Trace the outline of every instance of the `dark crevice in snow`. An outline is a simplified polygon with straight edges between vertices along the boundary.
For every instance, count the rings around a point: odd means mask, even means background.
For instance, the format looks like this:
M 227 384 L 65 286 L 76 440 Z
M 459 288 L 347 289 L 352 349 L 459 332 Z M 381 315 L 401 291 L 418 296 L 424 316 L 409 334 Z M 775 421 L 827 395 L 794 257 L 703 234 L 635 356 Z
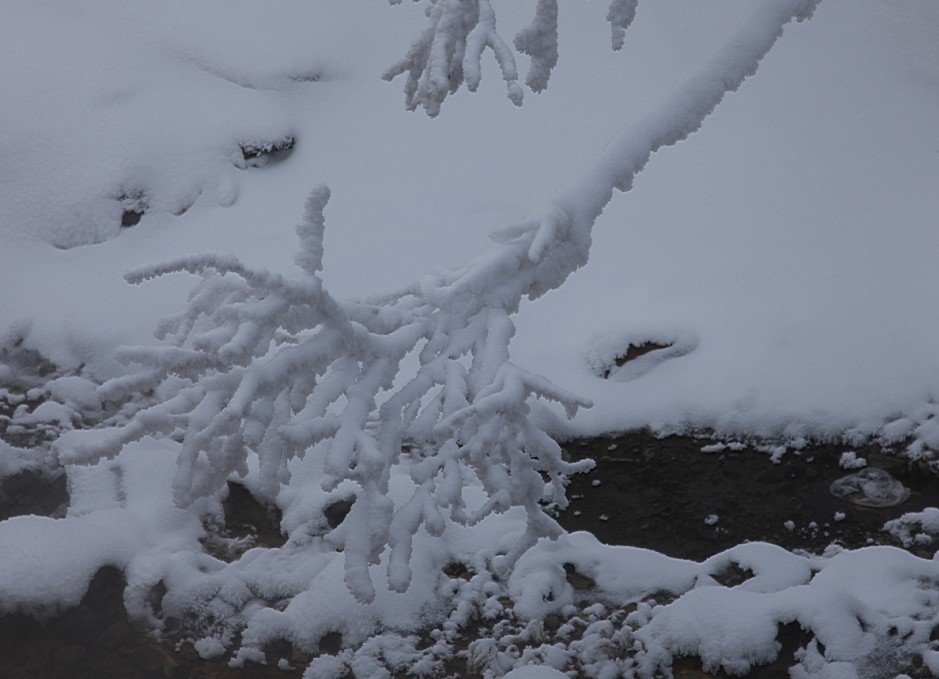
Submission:
M 323 513 L 328 525 L 331 529 L 335 529 L 343 522 L 353 506 L 354 498 L 345 498 L 332 502 L 323 508 Z
M 648 340 L 650 341 L 642 341 L 636 344 L 632 343 L 628 344 L 624 352 L 615 356 L 611 364 L 600 370 L 600 374 L 604 379 L 608 379 L 620 368 L 628 363 L 657 350 L 662 350 L 670 348 L 674 344 Z
M 282 546 L 286 540 L 280 531 L 281 513 L 277 507 L 259 501 L 244 485 L 230 481 L 227 485 L 228 491 L 226 498 L 222 501 L 223 519 L 220 524 L 214 517 L 207 518 L 206 523 L 207 534 L 203 540 L 203 544 L 207 552 L 224 561 L 232 561 L 238 558 L 247 550 L 256 547 L 274 548 Z
M 710 574 L 717 583 L 725 587 L 733 587 L 743 583 L 752 578 L 754 574 L 751 570 L 742 567 L 736 563 L 730 563 L 728 566 L 715 573 Z
M 43 471 L 25 470 L 16 474 L 0 479 L 0 521 L 16 516 L 36 515 L 60 518 L 65 516 L 68 500 L 66 476 L 61 470 L 56 473 L 47 473 Z
M 443 569 L 444 575 L 451 579 L 460 579 L 470 581 L 475 574 L 475 570 L 464 563 L 458 561 L 454 561 L 447 564 Z
M 287 158 L 295 147 L 296 141 L 293 136 L 288 136 L 281 139 L 270 141 L 241 142 L 240 147 L 243 158 L 243 164 L 238 164 L 241 169 L 249 167 L 263 167 L 275 162 L 280 162 Z
M 625 354 L 616 357 L 614 362 L 617 367 L 621 367 L 626 363 L 646 354 L 659 349 L 666 349 L 674 345 L 671 343 L 662 343 L 654 341 L 647 341 L 637 345 L 630 344 L 627 348 Z
M 622 334 L 602 335 L 594 337 L 586 351 L 586 359 L 593 373 L 599 377 L 616 381 L 628 381 L 639 378 L 664 361 L 686 355 L 697 347 L 698 339 L 694 334 L 686 332 L 641 332 L 630 331 Z
M 567 582 L 576 590 L 590 590 L 596 588 L 596 582 L 591 578 L 578 572 L 575 565 L 571 563 L 565 563 L 563 566 Z
M 137 189 L 123 192 L 117 198 L 122 207 L 121 224 L 122 229 L 137 225 L 147 210 L 149 206 L 146 196 L 142 190 Z
M 144 214 L 143 211 L 131 210 L 125 209 L 122 214 L 121 222 L 121 226 L 126 228 L 137 225 Z

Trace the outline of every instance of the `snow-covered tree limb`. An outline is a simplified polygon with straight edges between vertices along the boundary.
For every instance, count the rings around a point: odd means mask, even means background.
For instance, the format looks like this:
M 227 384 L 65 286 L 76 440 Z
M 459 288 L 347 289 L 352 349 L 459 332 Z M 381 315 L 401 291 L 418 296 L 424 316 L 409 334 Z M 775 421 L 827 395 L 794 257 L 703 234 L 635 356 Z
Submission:
M 481 58 L 486 48 L 491 49 L 507 86 L 507 96 L 517 107 L 523 102 L 523 91 L 517 82 L 518 74 L 514 53 L 497 31 L 496 13 L 491 0 L 428 0 L 426 11 L 429 22 L 427 28 L 414 42 L 403 59 L 385 71 L 382 78 L 389 80 L 406 73 L 405 96 L 408 111 L 421 106 L 430 117 L 438 116 L 445 97 L 456 92 L 463 82 L 472 93 L 477 90 L 481 77 Z M 538 0 L 532 22 L 515 36 L 513 43 L 516 50 L 530 58 L 530 66 L 525 83 L 534 93 L 543 91 L 558 60 L 558 0 Z M 638 0 L 612 0 L 607 18 L 611 25 L 613 50 L 620 50 L 624 44 L 625 32 L 635 15 Z M 400 4 L 400 0 L 389 0 L 391 4 Z
M 637 11 L 638 0 L 612 0 L 607 16 L 607 20 L 611 25 L 611 46 L 614 51 L 618 51 L 622 49 L 625 43 L 625 36 L 628 28 L 634 19 Z
M 184 506 L 221 488 L 233 473 L 246 474 L 248 455 L 258 456 L 261 490 L 272 498 L 289 478 L 287 462 L 326 440 L 323 487 L 329 491 L 350 480 L 359 488 L 351 511 L 329 539 L 345 551 L 348 586 L 363 602 L 375 595 L 367 570 L 388 545 L 392 551 L 388 580 L 398 590 L 408 587 L 411 536 L 423 525 L 437 535 L 443 529 L 443 510 L 459 523 L 476 523 L 490 513 L 522 505 L 530 516 L 529 542 L 560 531 L 538 504 L 544 498 L 564 505 L 563 476 L 590 468 L 590 463 L 565 463 L 557 444 L 529 422 L 529 396 L 559 401 L 572 413 L 588 403 L 511 364 L 507 347 L 515 328 L 508 314 L 516 309 L 523 290 L 517 286 L 466 289 L 466 274 L 389 298 L 382 303 L 338 301 L 329 294 L 318 275 L 322 262 L 323 210 L 330 195 L 325 187 L 316 187 L 307 202 L 296 261 L 304 276 L 294 279 L 250 269 L 232 259 L 210 255 L 189 257 L 131 272 L 127 280 L 137 283 L 169 273 L 188 272 L 201 276 L 186 311 L 161 323 L 157 334 L 169 342 L 166 347 L 125 349 L 121 356 L 144 370 L 102 385 L 101 393 L 114 400 L 127 390 L 150 392 L 175 383 L 171 396 L 137 412 L 124 426 L 74 433 L 58 441 L 59 458 L 66 463 L 91 462 L 149 434 L 181 433 L 182 445 L 174 487 L 177 502 Z M 389 470 L 400 460 L 404 443 L 412 447 L 415 492 L 412 500 L 396 510 L 388 498 Z M 467 511 L 462 489 L 476 477 L 490 498 L 483 507 Z M 422 344 L 417 373 L 404 386 L 392 389 L 405 357 Z
M 273 497 L 288 479 L 288 461 L 325 442 L 323 487 L 329 490 L 351 481 L 357 490 L 352 510 L 328 539 L 345 551 L 346 583 L 361 602 L 375 596 L 367 568 L 389 546 L 389 583 L 398 590 L 408 587 L 412 535 L 423 525 L 433 535 L 443 531 L 444 516 L 466 525 L 511 507 L 523 507 L 529 520 L 524 536 L 497 567 L 508 568 L 539 538 L 561 530 L 538 504 L 545 499 L 564 507 L 563 476 L 587 469 L 590 464 L 563 461 L 558 444 L 531 423 L 528 401 L 533 396 L 560 402 L 570 415 L 589 403 L 512 364 L 508 347 L 515 329 L 511 319 L 524 297 L 533 299 L 558 286 L 588 259 L 592 226 L 617 188 L 625 192 L 655 151 L 693 134 L 724 97 L 751 75 L 790 21 L 808 18 L 819 0 L 776 0 L 753 6 L 749 23 L 735 40 L 657 113 L 617 138 L 593 168 L 533 220 L 497 232 L 498 248 L 460 270 L 373 300 L 339 301 L 330 295 L 319 276 L 328 188 L 314 188 L 297 231 L 300 241 L 296 262 L 303 276 L 291 278 L 248 268 L 236 260 L 212 255 L 190 257 L 132 272 L 127 279 L 135 283 L 178 271 L 200 275 L 185 311 L 160 324 L 157 333 L 168 346 L 125 350 L 123 358 L 142 366 L 138 372 L 102 385 L 101 394 L 113 400 L 123 393 L 155 392 L 158 402 L 135 413 L 121 426 L 67 434 L 56 443 L 64 463 L 88 463 L 118 452 L 124 444 L 150 434 L 182 436 L 182 447 L 174 486 L 177 502 L 183 506 L 222 487 L 232 473 L 246 474 L 248 456 L 258 456 L 262 491 Z M 478 53 L 494 31 L 488 4 L 432 2 L 433 27 L 424 47 L 433 56 L 433 78 L 452 71 L 455 52 Z M 387 496 L 391 468 L 401 460 L 405 444 L 415 490 L 410 500 L 395 508 Z M 481 507 L 467 507 L 463 489 L 478 481 L 488 498 Z M 417 352 L 419 366 L 406 382 L 396 385 L 405 357 Z M 631 3 L 614 1 L 614 24 L 628 22 Z M 544 2 L 544 21 L 550 26 L 551 2 Z M 422 66 L 411 75 L 431 78 Z

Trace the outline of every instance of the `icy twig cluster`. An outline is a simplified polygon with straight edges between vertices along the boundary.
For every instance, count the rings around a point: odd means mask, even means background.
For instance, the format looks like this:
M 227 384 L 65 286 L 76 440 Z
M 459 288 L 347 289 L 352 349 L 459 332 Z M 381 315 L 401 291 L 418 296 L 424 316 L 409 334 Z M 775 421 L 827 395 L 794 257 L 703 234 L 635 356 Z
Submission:
M 383 78 L 389 80 L 406 73 L 405 95 L 408 111 L 421 106 L 431 118 L 437 116 L 444 100 L 464 83 L 471 92 L 476 92 L 481 78 L 481 57 L 486 48 L 491 49 L 507 86 L 507 96 L 517 107 L 523 102 L 523 92 L 518 83 L 518 70 L 512 49 L 497 31 L 495 10 L 490 0 L 430 0 L 426 10 L 429 25 L 411 46 L 404 58 L 384 72 Z M 538 0 L 533 18 L 529 26 L 518 33 L 512 42 L 516 51 L 529 57 L 531 62 L 525 83 L 534 93 L 543 91 L 558 60 L 558 0 Z M 635 15 L 638 0 L 612 0 L 607 18 L 611 25 L 613 49 L 618 50 L 624 45 L 625 32 Z M 390 0 L 391 4 L 400 4 L 401 0 Z
M 156 404 L 138 411 L 125 425 L 74 434 L 59 441 L 60 458 L 66 462 L 88 462 L 118 453 L 125 444 L 149 434 L 182 433 L 182 446 L 174 488 L 177 503 L 185 506 L 220 489 L 233 473 L 246 474 L 248 456 L 258 455 L 262 492 L 273 498 L 289 478 L 287 462 L 326 440 L 324 489 L 332 490 L 345 480 L 355 482 L 358 494 L 347 517 L 329 538 L 346 553 L 347 584 L 363 602 L 375 595 L 367 570 L 390 545 L 389 584 L 399 591 L 409 587 L 412 535 L 423 525 L 433 535 L 444 531 L 444 511 L 459 524 L 475 524 L 490 513 L 523 506 L 528 514 L 528 532 L 508 557 L 508 566 L 540 537 L 561 532 L 538 504 L 544 499 L 565 506 L 562 476 L 590 468 L 591 462 L 572 464 L 562 460 L 560 446 L 530 421 L 527 398 L 537 396 L 561 402 L 571 415 L 587 403 L 509 362 L 508 344 L 515 328 L 509 317 L 531 286 L 535 270 L 521 241 L 508 247 L 489 263 L 482 262 L 450 277 L 374 302 L 341 302 L 330 296 L 318 274 L 322 264 L 323 211 L 330 193 L 322 186 L 312 190 L 299 231 L 300 247 L 295 260 L 305 275 L 294 280 L 245 267 L 237 260 L 210 255 L 187 258 L 129 273 L 131 283 L 183 270 L 201 276 L 185 312 L 163 322 L 157 332 L 167 346 L 124 349 L 123 358 L 146 369 L 105 383 L 99 393 L 110 398 L 157 389 L 169 395 Z M 411 451 L 410 473 L 416 488 L 411 500 L 396 508 L 388 497 L 389 475 L 406 445 Z M 471 511 L 464 503 L 463 488 L 476 479 L 484 487 L 489 501 Z M 417 350 L 420 366 L 409 381 L 394 387 L 405 357 Z

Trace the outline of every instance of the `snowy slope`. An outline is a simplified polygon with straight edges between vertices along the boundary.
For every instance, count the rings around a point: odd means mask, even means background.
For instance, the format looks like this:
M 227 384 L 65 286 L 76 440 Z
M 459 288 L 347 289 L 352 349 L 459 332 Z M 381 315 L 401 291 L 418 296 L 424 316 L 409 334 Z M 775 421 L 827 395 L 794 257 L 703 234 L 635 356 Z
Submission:
M 262 266 L 290 267 L 293 232 L 308 185 L 325 180 L 334 190 L 328 215 L 325 279 L 338 294 L 375 294 L 409 283 L 422 272 L 452 268 L 487 250 L 486 233 L 530 214 L 583 171 L 614 133 L 651 110 L 732 33 L 742 7 L 643 6 L 623 53 L 611 53 L 600 5 L 562 6 L 560 62 L 547 91 L 516 109 L 505 100 L 497 73 L 485 73 L 481 93 L 459 92 L 435 120 L 403 111 L 399 85 L 380 82 L 378 74 L 404 51 L 420 12 L 324 2 L 262 11 L 248 4 L 179 9 L 172 18 L 141 2 L 106 12 L 102 3 L 67 9 L 50 2 L 23 4 L 5 28 L 4 90 L 20 94 L 4 108 L 3 247 L 3 334 L 19 333 L 60 363 L 114 371 L 107 358 L 118 343 L 145 341 L 155 318 L 179 307 L 185 280 L 131 289 L 119 277 L 128 268 L 186 252 L 229 251 Z M 726 101 L 695 138 L 659 154 L 629 194 L 616 197 L 597 225 L 590 264 L 562 288 L 522 310 L 514 359 L 598 403 L 575 424 L 581 432 L 646 424 L 707 426 L 770 433 L 838 432 L 856 425 L 872 431 L 888 417 L 910 412 L 936 393 L 939 357 L 931 338 L 939 320 L 930 305 L 935 286 L 937 145 L 936 7 L 934 3 L 856 3 L 828 0 L 809 23 L 791 27 L 753 80 Z M 662 332 L 688 333 L 699 341 L 695 351 L 626 384 L 595 380 L 584 357 L 597 346 Z M 299 141 L 286 163 L 238 170 L 240 143 L 292 137 Z M 138 227 L 120 229 L 121 197 L 143 195 L 149 209 Z M 507 36 L 527 19 L 522 7 L 500 15 Z
M 582 416 L 581 430 L 682 423 L 748 431 L 834 434 L 854 426 L 874 431 L 885 416 L 908 414 L 936 395 L 937 356 L 934 339 L 939 319 L 931 299 L 938 280 L 933 258 L 939 249 L 937 182 L 939 178 L 939 142 L 934 113 L 939 105 L 936 32 L 939 13 L 934 3 L 872 3 L 863 10 L 855 3 L 824 2 L 809 23 L 791 28 L 765 61 L 758 76 L 724 102 L 697 137 L 656 157 L 630 194 L 614 201 L 595 229 L 596 241 L 590 264 L 558 292 L 540 302 L 542 314 L 520 315 L 519 353 L 542 365 L 560 384 L 577 385 L 600 405 Z M 620 336 L 662 332 L 690 332 L 699 339 L 697 350 L 626 385 L 583 380 L 582 349 Z M 557 339 L 552 349 L 537 346 L 546 334 Z

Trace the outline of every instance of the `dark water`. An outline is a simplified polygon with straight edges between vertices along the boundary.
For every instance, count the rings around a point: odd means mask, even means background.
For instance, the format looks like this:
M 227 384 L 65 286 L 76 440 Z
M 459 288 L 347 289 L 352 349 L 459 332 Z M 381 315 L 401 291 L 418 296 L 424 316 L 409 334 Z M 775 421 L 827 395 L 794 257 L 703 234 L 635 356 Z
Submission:
M 873 543 L 890 545 L 892 538 L 880 529 L 886 520 L 939 503 L 939 480 L 925 469 L 885 453 L 874 446 L 853 449 L 871 465 L 887 469 L 912 490 L 910 498 L 898 507 L 879 509 L 859 507 L 828 493 L 830 482 L 848 473 L 837 465 L 845 446 L 813 444 L 796 453 L 790 451 L 775 465 L 768 454 L 750 447 L 704 454 L 700 449 L 711 441 L 681 436 L 658 438 L 646 432 L 632 432 L 618 436 L 570 441 L 564 445 L 570 457 L 593 457 L 599 464 L 593 472 L 573 479 L 568 490 L 572 506 L 558 518 L 568 530 L 590 530 L 603 542 L 647 547 L 673 556 L 699 560 L 747 540 L 769 541 L 787 548 L 819 552 L 834 541 L 852 549 Z M 302 668 L 309 658 L 286 645 L 270 649 L 270 666 L 250 664 L 233 671 L 224 660 L 202 661 L 190 645 L 155 640 L 128 622 L 122 601 L 123 577 L 116 568 L 99 570 L 80 606 L 40 622 L 24 615 L 0 616 L 0 679 L 152 678 L 299 677 L 301 671 L 282 671 L 273 665 L 277 658 L 292 658 Z M 61 515 L 68 499 L 63 477 L 28 475 L 6 479 L 0 487 L 0 518 L 27 513 Z M 250 535 L 262 546 L 279 545 L 278 518 L 240 486 L 232 486 L 226 506 L 226 524 L 216 528 L 228 537 Z M 786 678 L 794 650 L 805 643 L 805 632 L 792 625 L 780 629 L 783 650 L 777 662 L 747 675 L 756 679 Z M 696 658 L 679 658 L 673 667 L 677 679 L 706 679 L 722 676 L 703 673 Z M 920 667 L 906 669 L 912 677 L 927 676 Z M 932 557 L 932 550 L 923 548 L 922 556 Z

